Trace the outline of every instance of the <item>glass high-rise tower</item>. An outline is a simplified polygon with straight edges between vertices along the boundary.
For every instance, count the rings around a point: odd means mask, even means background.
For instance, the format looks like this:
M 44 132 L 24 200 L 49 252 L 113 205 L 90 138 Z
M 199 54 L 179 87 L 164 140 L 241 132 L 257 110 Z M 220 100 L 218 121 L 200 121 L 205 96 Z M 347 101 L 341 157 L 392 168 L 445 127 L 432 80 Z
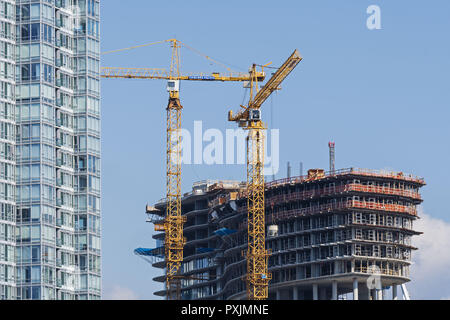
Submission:
M 99 46 L 99 0 L 0 0 L 0 93 L 0 295 L 0 299 L 101 299 L 100 197 L 100 123 Z

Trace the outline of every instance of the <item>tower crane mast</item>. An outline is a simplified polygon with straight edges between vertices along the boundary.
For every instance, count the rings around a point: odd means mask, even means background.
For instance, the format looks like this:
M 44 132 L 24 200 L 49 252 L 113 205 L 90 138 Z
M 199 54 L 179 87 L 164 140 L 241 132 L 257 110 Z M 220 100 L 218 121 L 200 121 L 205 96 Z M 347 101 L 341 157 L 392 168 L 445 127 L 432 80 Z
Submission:
M 272 92 L 278 89 L 281 83 L 297 65 L 303 59 L 296 49 L 291 55 L 260 90 L 258 87 L 256 64 L 253 65 L 250 73 L 252 77 L 250 85 L 250 98 L 247 106 L 241 106 L 243 109 L 235 115 L 230 110 L 228 116 L 228 120 L 237 122 L 244 130 L 248 130 L 247 143 L 247 201 L 248 215 L 247 219 L 248 231 L 248 245 L 246 253 L 247 269 L 246 283 L 247 297 L 250 300 L 259 300 L 268 298 L 268 284 L 272 276 L 268 271 L 268 257 L 270 253 L 265 247 L 265 223 L 264 178 L 264 130 L 267 128 L 261 119 L 260 109 L 265 100 L 270 96 Z

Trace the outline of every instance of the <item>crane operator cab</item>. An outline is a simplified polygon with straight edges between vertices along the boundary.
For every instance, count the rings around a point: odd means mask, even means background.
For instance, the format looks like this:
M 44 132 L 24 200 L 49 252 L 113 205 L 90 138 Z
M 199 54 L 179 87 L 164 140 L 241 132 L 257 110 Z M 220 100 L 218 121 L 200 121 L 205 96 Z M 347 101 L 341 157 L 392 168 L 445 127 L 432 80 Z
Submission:
M 167 85 L 167 91 L 170 92 L 179 92 L 179 80 L 168 80 Z
M 261 110 L 257 109 L 249 109 L 249 120 L 252 121 L 257 121 L 261 120 Z

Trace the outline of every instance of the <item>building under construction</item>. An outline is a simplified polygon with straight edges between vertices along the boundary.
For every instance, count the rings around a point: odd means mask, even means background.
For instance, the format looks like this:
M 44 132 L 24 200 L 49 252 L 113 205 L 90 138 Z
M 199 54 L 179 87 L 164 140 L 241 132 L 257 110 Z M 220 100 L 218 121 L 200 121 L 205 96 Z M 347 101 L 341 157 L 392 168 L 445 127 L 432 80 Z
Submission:
M 269 299 L 304 299 L 317 300 L 346 298 L 351 292 L 353 299 L 383 299 L 387 288 L 392 287 L 392 299 L 398 298 L 397 289 L 400 285 L 406 299 L 404 283 L 408 282 L 412 250 L 411 237 L 421 233 L 414 230 L 413 223 L 418 217 L 416 207 L 422 200 L 418 190 L 425 185 L 424 179 L 397 172 L 378 171 L 353 168 L 334 171 L 334 165 L 329 173 L 319 169 L 308 170 L 308 175 L 288 178 L 265 183 L 266 245 L 270 251 L 269 272 L 273 275 L 269 285 Z M 242 253 L 247 247 L 247 215 L 246 184 L 232 181 L 201 181 L 194 184 L 191 192 L 184 194 L 182 201 L 182 215 L 186 217 L 184 232 L 186 239 L 184 250 L 184 259 L 181 270 L 180 299 L 246 299 L 245 281 L 246 262 Z M 166 201 L 162 200 L 146 210 L 158 233 L 152 237 L 161 245 L 153 249 L 136 249 L 136 253 L 150 260 L 155 268 L 164 268 L 164 229 L 158 230 L 158 219 L 164 220 Z M 153 279 L 163 283 L 166 277 L 162 275 Z M 154 293 L 165 297 L 166 289 Z

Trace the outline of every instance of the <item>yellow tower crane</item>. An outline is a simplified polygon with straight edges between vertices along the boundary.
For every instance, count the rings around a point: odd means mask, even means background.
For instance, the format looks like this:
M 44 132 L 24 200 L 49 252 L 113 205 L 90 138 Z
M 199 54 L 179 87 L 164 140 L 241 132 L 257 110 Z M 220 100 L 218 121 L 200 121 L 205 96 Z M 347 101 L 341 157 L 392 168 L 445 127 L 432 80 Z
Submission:
M 268 298 L 268 283 L 271 279 L 271 275 L 268 271 L 268 257 L 270 253 L 265 247 L 265 218 L 264 185 L 264 131 L 266 128 L 265 124 L 261 121 L 261 116 L 260 109 L 265 100 L 270 96 L 272 92 L 278 89 L 280 84 L 297 65 L 303 59 L 296 49 L 292 54 L 274 74 L 263 87 L 259 91 L 257 78 L 256 65 L 254 64 L 250 72 L 252 77 L 250 85 L 250 98 L 247 106 L 241 106 L 243 109 L 235 115 L 230 110 L 228 116 L 228 120 L 238 122 L 239 126 L 248 131 L 247 142 L 247 201 L 248 215 L 247 219 L 248 227 L 248 246 L 246 254 L 247 266 L 247 275 L 246 280 L 247 298 L 250 300 L 259 300 Z
M 265 79 L 264 69 L 260 72 L 244 73 L 231 72 L 225 73 L 195 73 L 184 75 L 180 73 L 180 59 L 179 50 L 181 46 L 197 51 L 176 39 L 166 40 L 118 50 L 110 51 L 104 53 L 111 53 L 167 42 L 172 46 L 172 53 L 170 70 L 159 68 L 134 68 L 102 67 L 101 72 L 101 78 L 144 79 L 159 79 L 168 81 L 169 102 L 166 108 L 167 116 L 166 139 L 167 144 L 166 153 L 166 215 L 163 223 L 155 226 L 155 230 L 165 230 L 164 246 L 165 250 L 167 299 L 172 300 L 179 299 L 180 287 L 180 278 L 179 273 L 183 258 L 183 249 L 185 242 L 183 234 L 183 225 L 186 219 L 181 212 L 181 151 L 180 147 L 181 137 L 181 115 L 182 107 L 179 95 L 179 80 L 198 81 L 234 81 L 242 82 L 246 81 L 259 82 Z M 213 59 L 196 51 L 207 59 L 216 63 Z

